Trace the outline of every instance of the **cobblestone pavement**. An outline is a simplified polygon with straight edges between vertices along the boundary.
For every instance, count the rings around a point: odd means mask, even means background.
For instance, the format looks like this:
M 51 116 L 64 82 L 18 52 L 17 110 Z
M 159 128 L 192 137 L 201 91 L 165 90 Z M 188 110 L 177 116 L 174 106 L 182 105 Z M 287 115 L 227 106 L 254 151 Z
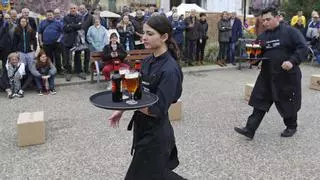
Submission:
M 233 127 L 244 125 L 247 117 L 252 110 L 244 99 L 244 84 L 248 82 L 254 82 L 258 73 L 258 69 L 226 69 L 222 71 L 194 72 L 185 73 L 184 90 L 182 98 L 183 102 L 183 120 L 172 122 L 174 128 L 179 151 L 180 165 L 175 171 L 188 179 L 197 180 L 234 179 L 238 180 L 261 179 L 286 179 L 290 180 L 295 179 L 320 179 L 320 130 L 320 113 L 319 109 L 320 99 L 320 92 L 308 89 L 311 74 L 320 73 L 320 68 L 304 65 L 302 69 L 303 73 L 303 95 L 302 108 L 298 115 L 299 126 L 297 134 L 291 138 L 280 138 L 280 132 L 285 128 L 281 118 L 273 105 L 259 128 L 253 141 L 249 141 L 234 132 Z M 122 120 L 119 129 L 110 128 L 106 119 L 112 112 L 94 107 L 89 101 L 89 96 L 100 91 L 95 84 L 80 84 L 82 85 L 62 86 L 57 88 L 58 93 L 54 96 L 38 96 L 34 91 L 27 91 L 24 99 L 7 100 L 5 93 L 0 93 L 0 106 L 1 110 L 0 125 L 0 179 L 94 179 L 122 180 L 131 161 L 130 151 L 133 133 L 125 130 L 132 112 L 127 112 Z M 21 148 L 16 146 L 16 124 L 19 113 L 27 111 L 45 111 L 46 129 L 46 144 Z

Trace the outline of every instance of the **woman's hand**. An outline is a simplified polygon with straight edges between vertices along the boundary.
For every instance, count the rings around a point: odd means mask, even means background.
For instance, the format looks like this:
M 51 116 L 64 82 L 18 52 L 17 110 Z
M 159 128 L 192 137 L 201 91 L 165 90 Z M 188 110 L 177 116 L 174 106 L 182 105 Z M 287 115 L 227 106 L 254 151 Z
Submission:
M 124 111 L 114 111 L 110 117 L 108 119 L 110 122 L 110 126 L 114 128 L 119 127 L 119 122 L 121 118 Z

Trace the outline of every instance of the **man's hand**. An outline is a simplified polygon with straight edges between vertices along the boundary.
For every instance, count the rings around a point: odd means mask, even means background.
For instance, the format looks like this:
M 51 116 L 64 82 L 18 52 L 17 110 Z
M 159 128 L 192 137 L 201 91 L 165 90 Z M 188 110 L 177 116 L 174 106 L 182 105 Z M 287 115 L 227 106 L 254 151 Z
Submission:
M 292 70 L 293 64 L 289 61 L 284 61 L 282 65 L 281 66 L 284 70 L 289 71 L 291 68 Z

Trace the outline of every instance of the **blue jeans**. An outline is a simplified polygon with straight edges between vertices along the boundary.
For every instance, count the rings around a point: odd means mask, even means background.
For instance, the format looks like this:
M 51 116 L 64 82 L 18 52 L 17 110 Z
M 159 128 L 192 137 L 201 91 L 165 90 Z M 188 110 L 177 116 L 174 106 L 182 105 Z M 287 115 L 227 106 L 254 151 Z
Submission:
M 236 43 L 234 42 L 230 42 L 229 45 L 229 58 L 228 58 L 230 62 L 231 63 L 235 63 L 235 53 Z
M 40 77 L 35 77 L 34 80 L 35 78 L 35 83 L 37 87 L 38 90 L 44 90 L 45 84 L 43 84 L 44 80 L 43 82 L 41 75 Z M 50 90 L 54 89 L 54 82 L 55 76 L 50 76 L 50 78 L 48 78 L 49 88 Z

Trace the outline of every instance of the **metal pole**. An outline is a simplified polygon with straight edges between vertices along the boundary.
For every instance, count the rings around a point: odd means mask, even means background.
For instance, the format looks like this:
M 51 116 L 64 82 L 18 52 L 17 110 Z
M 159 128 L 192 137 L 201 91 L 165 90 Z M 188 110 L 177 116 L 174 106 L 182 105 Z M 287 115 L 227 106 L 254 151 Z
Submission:
M 247 2 L 246 1 L 248 0 L 243 0 L 243 5 L 244 11 L 243 22 L 245 26 L 246 20 L 246 10 Z

